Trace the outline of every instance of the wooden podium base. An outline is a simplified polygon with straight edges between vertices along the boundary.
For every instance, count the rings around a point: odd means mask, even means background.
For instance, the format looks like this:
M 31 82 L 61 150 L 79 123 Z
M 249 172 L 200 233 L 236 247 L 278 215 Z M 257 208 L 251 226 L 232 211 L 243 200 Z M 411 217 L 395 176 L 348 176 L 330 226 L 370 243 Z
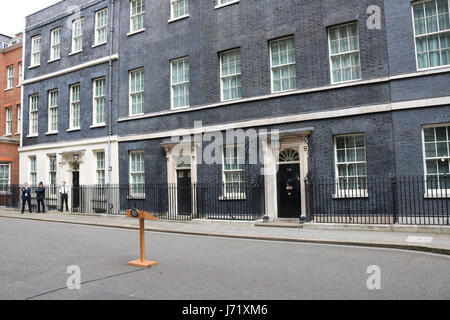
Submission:
M 147 268 L 151 266 L 155 266 L 159 264 L 157 263 L 159 262 L 153 261 L 146 260 L 142 261 L 139 259 L 136 260 L 128 262 L 128 266 L 129 265 L 134 267 Z

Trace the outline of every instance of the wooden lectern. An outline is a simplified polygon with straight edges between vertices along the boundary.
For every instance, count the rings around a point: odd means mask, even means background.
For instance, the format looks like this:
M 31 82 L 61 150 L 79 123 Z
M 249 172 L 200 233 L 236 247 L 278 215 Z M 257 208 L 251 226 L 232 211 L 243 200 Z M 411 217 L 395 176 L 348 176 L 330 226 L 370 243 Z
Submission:
M 135 209 L 131 209 L 126 212 L 127 217 L 134 218 L 139 218 L 140 230 L 140 259 L 128 262 L 128 265 L 136 267 L 147 268 L 151 266 L 155 266 L 159 263 L 155 261 L 146 260 L 145 255 L 145 220 L 157 221 L 158 219 L 152 215 L 146 212 Z

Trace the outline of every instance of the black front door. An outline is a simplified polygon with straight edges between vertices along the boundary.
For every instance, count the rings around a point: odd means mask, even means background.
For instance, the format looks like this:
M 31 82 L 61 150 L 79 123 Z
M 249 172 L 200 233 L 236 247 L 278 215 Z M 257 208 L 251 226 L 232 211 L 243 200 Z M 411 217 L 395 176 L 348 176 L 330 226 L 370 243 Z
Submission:
M 299 218 L 301 215 L 301 203 L 300 180 L 300 171 L 299 164 L 280 164 L 277 178 L 278 182 L 278 218 Z
M 191 215 L 192 211 L 192 194 L 191 177 L 191 173 L 190 168 L 186 170 L 177 170 L 177 197 L 178 215 Z
M 80 203 L 80 192 L 79 177 L 79 173 L 78 171 L 74 171 L 73 173 L 72 182 L 72 210 L 74 211 L 78 211 Z

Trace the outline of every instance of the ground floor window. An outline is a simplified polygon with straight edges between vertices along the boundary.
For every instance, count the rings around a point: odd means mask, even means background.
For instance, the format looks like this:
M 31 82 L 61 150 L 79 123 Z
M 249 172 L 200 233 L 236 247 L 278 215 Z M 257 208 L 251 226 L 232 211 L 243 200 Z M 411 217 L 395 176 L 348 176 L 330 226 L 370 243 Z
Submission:
M 36 166 L 37 168 L 36 161 L 36 157 L 34 156 L 32 157 L 30 157 L 30 180 L 31 186 L 36 186 L 37 184 L 37 171 Z
M 431 190 L 446 189 L 450 189 L 450 124 L 432 127 L 427 127 L 423 129 L 425 163 L 425 171 L 427 183 L 427 189 Z
M 354 134 L 350 135 L 341 135 L 335 137 L 335 161 L 337 181 L 338 191 L 363 191 L 367 190 L 366 156 L 365 138 L 364 134 Z
M 50 194 L 55 195 L 57 194 L 57 185 L 56 187 L 57 181 L 57 166 L 56 155 L 53 155 L 49 156 L 49 174 L 50 190 Z
M 96 169 L 97 183 L 99 185 L 104 185 L 105 183 L 105 152 L 101 151 L 103 152 L 98 152 L 96 153 L 97 161 L 97 171 Z
M 223 197 L 239 197 L 245 194 L 244 183 L 244 178 L 245 150 L 243 145 L 229 145 L 223 147 L 223 182 L 224 186 Z
M 136 198 L 145 198 L 145 172 L 144 151 L 135 151 L 130 153 L 130 196 Z
M 10 163 L 0 163 L 0 191 L 7 191 L 10 184 Z

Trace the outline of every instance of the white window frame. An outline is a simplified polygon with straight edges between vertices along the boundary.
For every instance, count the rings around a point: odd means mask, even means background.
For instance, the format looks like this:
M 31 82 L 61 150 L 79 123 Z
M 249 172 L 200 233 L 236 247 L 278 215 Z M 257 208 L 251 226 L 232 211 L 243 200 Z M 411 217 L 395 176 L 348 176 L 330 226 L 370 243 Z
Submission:
M 359 30 L 357 22 L 347 23 L 327 28 L 328 44 L 329 55 L 330 83 L 333 84 L 338 84 L 352 82 L 361 80 L 362 78 L 361 59 L 359 37 Z M 358 46 L 358 50 L 351 50 L 345 52 L 335 53 L 333 54 L 331 50 L 331 43 L 330 30 L 341 27 L 348 26 L 350 25 L 356 25 L 356 33 Z M 357 53 L 359 57 L 359 61 L 360 77 L 354 79 L 338 81 L 334 81 L 333 76 L 333 67 L 332 58 L 335 57 L 340 56 L 340 57 L 348 55 L 356 54 Z M 347 28 L 347 36 L 349 48 L 350 49 L 350 38 L 349 33 Z M 353 70 L 353 64 L 350 69 Z M 353 74 L 352 77 L 353 78 Z
M 240 0 L 217 0 L 217 5 L 216 3 L 215 9 L 217 9 L 230 5 L 235 4 L 240 2 Z
M 335 179 L 336 193 L 332 196 L 335 198 L 363 198 L 368 197 L 368 187 L 367 164 L 367 150 L 366 137 L 364 133 L 355 133 L 353 134 L 342 134 L 334 136 L 333 140 L 334 144 L 334 157 Z M 343 138 L 349 137 L 351 136 L 355 137 L 358 136 L 362 136 L 364 141 L 364 161 L 358 161 L 355 153 L 355 161 L 350 161 L 338 162 L 338 154 L 337 139 L 342 137 Z M 340 186 L 339 175 L 339 165 L 365 165 L 365 175 L 359 175 L 357 168 L 356 171 L 356 176 L 350 176 L 352 178 L 356 178 L 357 182 L 359 178 L 366 178 L 365 188 L 350 189 L 346 188 L 343 191 Z M 363 147 L 356 147 L 350 148 L 345 147 L 345 151 L 348 149 L 360 149 Z M 350 177 L 346 175 L 346 180 Z
M 221 97 L 221 101 L 229 101 L 242 99 L 242 68 L 241 51 L 239 47 L 238 49 L 234 49 L 223 52 L 220 55 L 220 85 Z M 236 53 L 234 52 L 238 52 L 240 57 L 241 71 L 238 73 L 232 74 L 226 75 L 228 76 L 223 76 L 223 59 L 224 55 L 232 53 Z M 229 78 L 236 78 L 234 77 L 238 78 L 238 76 L 241 80 L 241 93 L 240 97 L 227 99 L 224 99 L 224 80 L 228 79 Z
M 174 59 L 170 61 L 170 70 L 171 92 L 171 109 L 174 110 L 178 110 L 188 108 L 190 107 L 190 58 L 189 56 L 185 56 L 180 58 Z M 182 61 L 187 61 L 188 65 L 188 80 L 186 81 L 173 83 L 173 75 L 174 63 L 177 63 Z M 187 104 L 183 106 L 179 106 L 175 107 L 174 102 L 174 88 L 179 86 L 187 86 Z
M 19 62 L 18 66 L 19 72 L 19 86 L 22 85 L 23 79 L 23 66 L 22 62 Z
M 221 200 L 241 200 L 246 198 L 245 189 L 245 144 L 234 144 L 232 145 L 224 145 L 222 148 L 222 174 L 223 190 Z M 235 160 L 237 165 L 243 167 L 236 169 L 226 169 L 225 160 L 226 162 L 226 149 L 233 148 L 233 161 Z M 227 181 L 227 173 L 235 173 L 239 174 L 242 180 L 237 182 L 231 182 Z M 242 184 L 238 188 L 237 193 L 233 186 L 231 187 L 233 191 L 228 191 L 228 185 L 231 184 L 231 185 L 238 183 Z
M 425 3 L 434 1 L 437 7 L 437 1 L 433 0 L 425 0 L 421 1 L 415 1 L 411 2 L 411 11 L 413 28 L 414 36 L 414 46 L 415 50 L 416 68 L 417 71 L 421 71 L 437 69 L 444 68 L 450 66 L 450 61 L 449 64 L 423 68 L 419 68 L 419 64 L 417 50 L 417 41 L 416 43 L 417 38 L 425 37 L 426 38 L 430 36 L 443 34 L 449 32 L 450 32 L 450 27 L 446 30 L 429 33 L 425 32 L 424 34 L 420 35 L 416 35 L 415 19 L 414 12 L 414 7 L 417 5 L 424 5 Z M 448 0 L 448 13 L 450 17 L 450 0 Z M 440 61 L 442 64 L 442 57 L 440 54 Z M 437 21 L 438 30 L 439 28 L 439 21 Z M 425 22 L 425 27 L 427 30 L 426 20 Z M 439 49 L 441 49 L 441 45 L 439 43 Z M 427 46 L 428 49 L 428 43 Z
M 34 95 L 30 95 L 29 114 L 30 114 L 29 121 L 29 136 L 38 136 L 39 126 L 39 95 L 37 94 L 32 94 Z M 35 98 L 36 102 L 34 104 L 33 101 Z
M 35 156 L 31 156 L 29 157 L 30 161 L 30 185 L 33 186 L 37 186 L 37 157 Z
M 94 79 L 93 82 L 93 126 L 100 126 L 105 125 L 105 117 L 106 95 L 106 77 L 99 77 L 101 78 Z M 98 112 L 97 111 L 98 107 L 98 103 L 101 98 L 103 101 L 103 109 L 102 113 L 103 121 L 97 121 Z M 103 95 L 97 96 L 97 90 L 98 82 L 101 82 L 99 81 L 103 81 Z
M 297 89 L 298 85 L 297 80 L 297 69 L 296 72 L 296 84 L 295 88 L 291 88 L 286 90 L 274 91 L 274 79 L 273 75 L 274 71 L 275 68 L 279 68 L 291 66 L 293 65 L 296 70 L 296 55 L 295 40 L 294 36 L 288 36 L 286 37 L 280 38 L 269 41 L 269 50 L 270 68 L 271 90 L 272 94 L 292 91 Z M 291 63 L 288 63 L 274 67 L 273 65 L 272 56 L 272 43 L 277 42 L 285 40 L 288 40 L 292 38 L 294 50 L 294 56 L 295 62 Z
M 14 66 L 12 65 L 7 67 L 7 85 L 6 89 L 12 89 L 14 86 Z
M 75 20 L 72 22 L 72 38 L 71 53 L 69 54 L 75 54 L 83 51 L 83 47 L 84 27 L 84 18 L 80 18 Z M 81 46 L 80 44 L 81 49 L 77 49 L 76 46 L 77 40 L 80 40 Z M 80 34 L 76 34 L 76 30 L 80 30 Z M 80 24 L 79 29 L 77 23 L 78 24 Z
M 18 106 L 17 104 L 17 134 L 21 134 L 22 132 L 22 123 L 21 118 L 22 120 L 22 115 L 21 113 L 22 111 L 20 103 Z
M 129 180 L 130 188 L 129 193 L 132 198 L 137 199 L 145 199 L 145 152 L 142 150 L 137 150 L 135 151 L 130 151 L 129 154 Z M 132 167 L 132 155 L 135 154 L 142 154 L 142 160 L 143 166 L 142 171 L 139 171 L 133 172 Z M 142 192 L 135 192 L 135 188 L 134 190 L 135 185 L 133 182 L 133 175 L 142 175 L 143 177 L 143 185 L 142 190 L 137 190 L 140 191 L 144 191 Z
M 105 8 L 95 12 L 95 35 L 94 46 L 102 45 L 107 43 L 108 36 L 108 32 L 107 28 L 108 24 L 108 8 Z M 99 22 L 104 20 L 100 20 L 100 14 L 101 16 L 104 12 L 106 16 L 105 19 L 105 24 L 99 26 Z M 104 41 L 99 41 L 99 34 L 100 32 L 104 32 Z
M 57 133 L 58 131 L 58 113 L 59 95 L 59 91 L 56 89 L 48 92 L 48 133 Z M 53 104 L 52 97 L 53 94 L 56 94 L 56 104 Z M 57 113 L 56 114 L 56 119 L 52 118 L 53 112 Z M 53 127 L 57 127 L 54 130 Z
M 49 62 L 59 60 L 61 56 L 61 50 L 60 52 L 61 46 L 61 28 L 60 27 L 53 29 L 51 32 L 51 41 L 50 54 L 50 58 Z
M 38 35 L 31 38 L 31 56 L 30 67 L 35 67 L 40 66 L 40 61 L 41 57 L 40 52 L 41 54 L 41 35 Z
M 146 4 L 146 0 L 130 0 L 130 34 L 132 34 L 140 32 L 145 30 L 145 20 Z M 142 11 L 138 13 L 133 15 L 133 3 L 135 2 L 141 2 L 143 7 L 143 9 Z M 140 17 L 141 16 L 143 16 L 143 23 L 142 27 L 138 29 L 134 29 L 134 27 L 133 20 Z
M 7 162 L 0 162 L 0 167 L 7 168 L 7 179 L 3 178 L 0 179 L 0 187 L 0 193 L 4 193 L 9 191 L 9 187 L 11 183 L 11 163 Z M 2 183 L 1 181 L 4 180 L 8 183 Z
M 6 125 L 5 132 L 7 136 L 10 135 L 12 135 L 12 107 L 9 107 L 5 109 L 5 113 Z
M 171 16 L 169 21 L 172 21 L 182 19 L 186 17 L 189 17 L 189 0 L 170 0 L 170 6 Z M 181 2 L 185 2 L 186 11 L 184 14 L 175 16 L 175 6 Z
M 104 150 L 102 150 L 96 152 L 96 178 L 97 184 L 98 186 L 102 186 L 106 184 L 106 154 Z M 100 159 L 99 155 L 102 155 L 103 159 Z
M 145 72 L 144 68 L 140 68 L 133 70 L 129 71 L 129 114 L 130 116 L 134 116 L 143 115 L 145 111 Z M 135 92 L 132 92 L 132 75 L 139 72 L 142 72 L 142 74 L 144 81 L 144 86 L 143 90 Z M 139 112 L 133 113 L 132 96 L 134 95 L 142 95 L 142 112 Z
M 49 179 L 50 193 L 53 197 L 57 195 L 57 156 L 55 155 L 49 155 Z
M 69 90 L 70 92 L 70 105 L 69 124 L 69 130 L 80 130 L 81 128 L 81 85 L 82 84 L 79 83 L 71 85 Z M 78 126 L 74 126 L 74 107 L 76 104 L 80 104 L 79 105 Z M 74 88 L 75 88 L 78 87 L 79 89 L 79 100 L 74 100 Z
M 426 125 L 422 126 L 422 144 L 423 158 L 424 172 L 424 176 L 425 186 L 424 184 L 425 191 L 424 198 L 450 198 L 450 184 L 446 189 L 440 188 L 440 179 L 439 182 L 439 187 L 436 189 L 428 189 L 428 180 L 427 176 L 431 174 L 428 173 L 427 160 L 434 160 L 438 161 L 441 159 L 448 159 L 450 167 L 450 136 L 448 127 L 450 127 L 450 123 L 443 123 L 441 124 L 434 124 Z M 436 150 L 436 157 L 427 157 L 426 154 L 425 143 L 426 145 L 425 138 L 425 129 L 434 128 L 438 128 L 441 127 L 447 127 L 447 157 L 437 156 L 437 147 Z M 434 140 L 434 144 L 438 141 Z M 437 172 L 436 176 L 440 175 Z

